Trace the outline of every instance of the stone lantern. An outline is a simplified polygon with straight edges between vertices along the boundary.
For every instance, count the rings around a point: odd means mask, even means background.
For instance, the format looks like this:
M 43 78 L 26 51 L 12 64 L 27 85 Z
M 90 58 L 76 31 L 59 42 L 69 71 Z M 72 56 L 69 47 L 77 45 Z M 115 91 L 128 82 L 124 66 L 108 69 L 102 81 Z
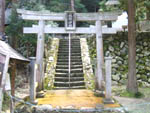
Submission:
M 105 4 L 105 5 L 114 9 L 115 11 L 116 8 L 115 7 L 121 3 L 117 0 L 108 0 Z M 112 22 L 110 21 L 109 22 L 108 20 L 107 25 L 110 29 L 112 26 Z

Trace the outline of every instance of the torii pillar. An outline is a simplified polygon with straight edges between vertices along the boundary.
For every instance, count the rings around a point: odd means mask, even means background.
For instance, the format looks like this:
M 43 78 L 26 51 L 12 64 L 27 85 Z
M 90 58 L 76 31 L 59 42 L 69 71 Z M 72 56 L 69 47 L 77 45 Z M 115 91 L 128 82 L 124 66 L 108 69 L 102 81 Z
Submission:
M 37 72 L 35 73 L 37 73 L 36 77 L 38 85 L 38 86 L 37 90 L 40 91 L 43 89 L 43 85 L 44 71 L 44 64 L 43 60 L 44 52 L 44 44 L 45 40 L 44 42 L 45 38 L 44 40 L 44 35 L 45 21 L 43 20 L 39 20 L 39 27 L 38 31 L 39 29 L 37 43 L 36 58 L 36 64 L 38 67 L 37 68 Z
M 104 61 L 103 49 L 103 45 L 102 30 L 102 25 L 100 20 L 97 20 L 96 23 L 96 44 L 97 58 L 97 66 L 96 81 L 95 81 L 97 85 L 98 83 L 98 88 L 99 90 L 103 90 L 102 82 L 104 79 L 102 68 Z

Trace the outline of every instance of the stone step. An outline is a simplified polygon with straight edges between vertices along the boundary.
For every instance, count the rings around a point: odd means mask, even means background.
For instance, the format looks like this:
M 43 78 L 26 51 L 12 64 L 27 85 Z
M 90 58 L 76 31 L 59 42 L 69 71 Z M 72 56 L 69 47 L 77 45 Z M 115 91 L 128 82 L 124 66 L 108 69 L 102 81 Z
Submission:
M 80 41 L 78 40 L 71 40 L 71 43 L 80 43 Z M 60 43 L 69 43 L 69 40 L 65 41 L 60 41 Z
M 81 50 L 77 51 L 78 50 L 74 50 L 70 52 L 72 53 L 71 54 L 77 53 L 81 53 Z M 65 54 L 69 54 L 69 51 L 59 51 L 58 54 L 60 53 L 60 54 L 64 53 Z
M 69 68 L 68 65 L 57 65 L 56 68 L 59 69 L 68 69 Z M 81 65 L 73 65 L 72 64 L 71 69 L 76 69 L 83 68 L 83 66 Z
M 69 55 L 69 51 L 59 51 L 58 54 L 61 55 L 65 54 L 66 56 L 66 54 Z M 79 55 L 81 55 L 81 51 L 71 51 L 71 55 L 73 55 L 77 53 Z
M 71 50 L 81 50 L 81 48 L 79 47 L 71 47 Z M 63 47 L 59 47 L 59 49 L 69 49 L 69 47 L 65 47 L 67 46 Z
M 69 41 L 69 39 L 60 39 L 61 43 L 63 41 Z M 73 39 L 72 37 L 71 41 L 80 41 L 80 39 Z
M 59 45 L 58 55 L 57 59 L 57 63 L 55 77 L 55 81 L 54 83 L 55 89 L 85 89 L 85 85 L 84 78 L 82 62 L 81 54 L 80 41 L 79 39 L 71 39 L 71 73 L 69 78 L 69 72 L 68 68 L 69 60 L 68 58 L 69 54 L 69 40 L 67 39 L 61 39 Z
M 57 62 L 69 62 L 69 59 L 58 59 Z M 80 59 L 71 59 L 71 62 L 82 62 L 82 60 Z
M 70 71 L 67 69 L 56 69 L 56 73 L 68 73 Z M 83 73 L 83 69 L 82 68 L 80 69 L 71 69 L 71 73 Z
M 56 87 L 53 89 L 58 90 L 62 90 L 65 89 L 63 90 L 72 89 L 85 89 L 85 86 L 75 86 L 71 87 Z
M 67 51 L 68 53 L 69 49 L 70 48 L 59 48 L 59 51 Z M 81 49 L 78 49 L 74 48 L 70 50 L 72 51 L 70 52 L 75 51 L 81 51 Z
M 67 40 L 61 40 L 60 43 L 68 43 L 69 42 L 68 38 Z M 71 38 L 71 42 L 79 42 L 80 44 L 80 40 L 72 40 Z
M 69 46 L 69 43 L 59 43 L 59 46 Z M 80 46 L 80 43 L 71 43 L 71 46 Z
M 57 62 L 57 65 L 69 65 L 69 63 L 67 62 Z M 82 65 L 82 62 L 71 62 L 71 65 Z
M 59 82 L 63 81 L 64 82 L 69 82 L 69 77 L 55 77 L 55 81 Z M 76 81 L 84 81 L 84 78 L 82 77 L 70 77 L 70 80 L 71 82 Z
M 58 59 L 68 59 L 70 57 L 66 56 L 58 56 Z M 71 56 L 71 59 L 82 59 L 81 56 Z
M 68 48 L 70 46 L 64 45 L 59 45 L 59 47 L 64 48 Z M 72 45 L 71 48 L 80 48 L 80 46 L 76 45 Z
M 60 52 L 58 53 L 58 57 L 61 56 L 68 56 L 68 53 L 64 53 Z M 81 56 L 81 53 L 71 53 L 71 56 Z
M 59 87 L 68 87 L 71 86 L 69 87 L 78 86 L 85 86 L 85 82 L 83 81 L 77 81 L 75 82 L 54 82 L 54 86 Z
M 69 77 L 68 73 L 55 73 L 55 77 Z M 83 77 L 84 76 L 83 73 L 71 73 L 70 77 Z

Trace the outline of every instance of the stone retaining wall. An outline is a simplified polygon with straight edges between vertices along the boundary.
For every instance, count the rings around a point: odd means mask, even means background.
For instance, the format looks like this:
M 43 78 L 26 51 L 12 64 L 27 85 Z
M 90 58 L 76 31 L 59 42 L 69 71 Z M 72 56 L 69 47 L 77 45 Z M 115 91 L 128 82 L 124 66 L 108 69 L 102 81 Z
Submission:
M 57 38 L 53 38 L 51 41 L 51 43 L 48 43 L 46 48 L 45 46 L 46 50 L 47 48 L 46 52 L 46 68 L 45 77 L 44 81 L 45 79 L 44 84 L 44 88 L 48 90 L 48 89 L 52 89 L 54 86 L 53 82 L 54 84 L 55 69 L 56 69 L 57 57 L 59 43 L 59 39 Z
M 94 89 L 95 85 L 94 86 L 95 82 L 94 76 L 92 68 L 91 61 L 89 53 L 89 50 L 87 40 L 84 38 L 82 38 L 80 39 L 81 49 L 82 62 L 83 66 L 84 77 L 85 81 L 87 90 L 88 89 Z
M 107 56 L 111 56 L 113 57 L 112 64 L 112 76 L 113 84 L 126 84 L 127 80 L 128 68 L 128 40 L 127 33 L 122 32 L 115 35 L 110 36 L 103 36 L 104 44 L 104 53 L 105 57 Z M 140 33 L 142 34 L 137 34 L 136 50 L 137 54 L 136 59 L 136 68 L 137 78 L 139 86 L 149 87 L 150 85 L 150 34 L 146 33 Z M 95 37 L 91 38 L 89 38 L 88 43 L 91 46 L 89 46 L 91 58 L 94 59 L 96 56 L 96 44 Z

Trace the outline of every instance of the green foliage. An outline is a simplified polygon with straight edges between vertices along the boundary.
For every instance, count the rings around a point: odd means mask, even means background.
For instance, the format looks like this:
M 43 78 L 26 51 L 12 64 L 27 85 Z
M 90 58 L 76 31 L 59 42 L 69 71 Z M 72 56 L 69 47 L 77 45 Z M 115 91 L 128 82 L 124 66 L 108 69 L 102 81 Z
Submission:
M 9 102 L 10 104 L 10 98 L 7 93 L 4 93 L 4 98 L 2 106 L 3 104 L 2 109 L 4 111 L 9 109 L 10 105 Z
M 12 46 L 12 41 L 15 40 L 17 45 L 16 46 L 18 51 L 22 53 L 23 55 L 28 57 L 29 56 L 34 55 L 35 51 L 36 42 L 36 38 L 35 35 L 24 35 L 23 32 L 23 26 L 30 26 L 34 23 L 37 23 L 35 22 L 31 22 L 33 21 L 29 22 L 31 21 L 25 22 L 24 20 L 20 19 L 15 9 L 15 7 L 12 11 L 12 15 L 10 17 L 10 25 L 6 27 L 6 33 L 9 37 L 9 41 L 10 39 L 9 43 L 10 42 Z
M 53 12 L 62 12 L 67 11 L 71 9 L 70 6 L 70 0 L 51 0 L 51 1 L 46 3 L 45 5 L 47 9 L 48 10 L 49 10 Z M 76 12 L 84 12 L 85 11 L 85 7 L 84 4 L 81 3 L 81 0 L 75 0 L 75 8 Z
M 119 0 L 120 3 L 119 8 L 120 9 L 124 11 L 128 11 L 128 0 Z
M 149 98 L 150 93 L 150 89 L 149 88 L 139 87 L 139 92 L 134 94 L 127 91 L 126 90 L 126 86 L 122 86 L 124 85 L 120 86 L 113 86 L 112 91 L 114 95 L 123 97 L 136 98 Z
M 6 27 L 6 35 L 10 36 L 9 37 L 9 41 L 11 45 L 14 45 L 14 42 L 16 42 L 15 44 L 18 51 L 22 53 L 23 55 L 27 57 L 31 56 L 35 56 L 36 51 L 36 47 L 37 37 L 36 35 L 23 34 L 23 27 L 28 27 L 33 25 L 31 24 L 38 24 L 37 21 L 25 21 L 19 18 L 19 17 L 16 11 L 17 8 L 29 10 L 38 11 L 42 11 L 47 12 L 45 11 L 58 12 L 63 12 L 69 10 L 70 10 L 70 0 L 44 0 L 41 2 L 37 2 L 37 0 L 19 0 L 15 5 L 14 2 L 12 8 L 13 6 L 12 14 L 10 17 L 10 25 Z M 86 10 L 84 6 L 85 5 L 81 3 L 81 0 L 75 0 L 75 8 L 77 12 L 85 12 Z M 58 26 L 58 24 L 53 22 L 47 22 L 45 23 L 54 26 Z M 6 6 L 11 2 L 10 0 L 6 0 L 7 4 Z M 46 40 L 48 37 L 48 35 L 46 35 Z
M 9 42 L 12 46 L 12 41 L 15 40 L 17 45 L 16 44 L 16 49 L 25 56 L 27 57 L 31 56 L 35 56 L 36 50 L 36 48 L 37 36 L 32 34 L 23 34 L 23 27 L 28 27 L 33 25 L 34 24 L 38 24 L 38 22 L 36 21 L 25 21 L 21 19 L 18 15 L 16 11 L 17 8 L 23 8 L 28 10 L 45 11 L 46 11 L 46 7 L 43 5 L 41 5 L 37 3 L 34 1 L 24 1 L 22 0 L 17 3 L 19 4 L 13 4 L 12 15 L 10 17 L 10 25 L 6 27 L 6 33 L 9 37 Z M 57 26 L 57 24 L 52 22 L 47 22 L 45 23 L 53 26 Z M 46 35 L 46 40 L 48 37 L 48 35 Z
M 121 97 L 125 97 L 138 98 L 143 98 L 145 96 L 140 92 L 134 93 L 136 94 L 126 91 L 122 91 L 120 94 Z
M 136 15 L 136 22 L 138 22 L 145 19 L 150 18 L 150 1 L 148 0 L 135 0 Z M 120 9 L 121 10 L 129 12 L 128 11 L 128 0 L 119 0 L 120 4 L 120 5 L 117 6 L 116 9 Z M 106 11 L 113 10 L 115 9 L 111 6 L 112 7 L 108 6 L 105 6 L 105 4 L 107 0 L 103 0 L 99 3 L 100 5 L 100 11 Z
M 103 0 L 81 0 L 81 3 L 84 4 L 87 11 L 88 12 L 97 12 L 99 9 L 99 2 Z
M 100 9 L 98 10 L 102 11 L 106 11 L 107 9 L 106 5 L 105 4 L 107 0 L 104 0 L 99 3 L 100 7 Z

